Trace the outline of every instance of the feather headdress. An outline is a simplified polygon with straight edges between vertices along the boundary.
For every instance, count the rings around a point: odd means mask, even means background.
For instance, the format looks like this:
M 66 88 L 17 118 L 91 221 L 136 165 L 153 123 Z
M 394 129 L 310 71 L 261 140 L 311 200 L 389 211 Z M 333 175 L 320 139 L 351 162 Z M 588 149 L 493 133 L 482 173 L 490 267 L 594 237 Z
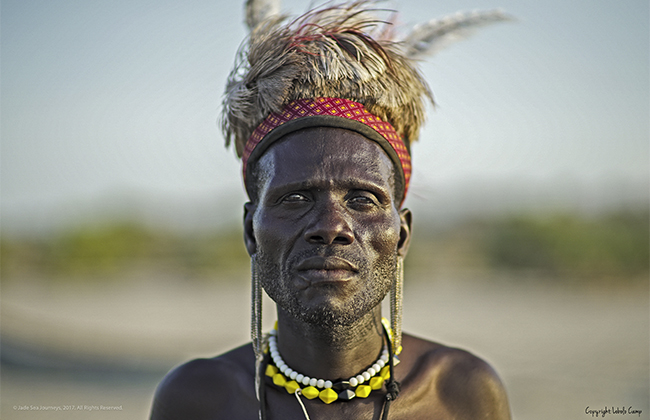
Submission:
M 246 141 L 258 125 L 272 112 L 280 112 L 284 106 L 293 100 L 318 97 L 335 97 L 353 100 L 364 105 L 369 112 L 392 124 L 407 146 L 418 137 L 419 130 L 425 119 L 425 101 L 434 99 L 426 82 L 417 69 L 416 59 L 439 49 L 442 44 L 466 36 L 471 28 L 510 18 L 499 12 L 476 13 L 431 21 L 417 27 L 402 40 L 393 39 L 389 22 L 380 19 L 377 15 L 387 10 L 376 8 L 373 1 L 361 0 L 336 5 L 326 4 L 292 20 L 277 13 L 280 3 L 276 0 L 247 0 L 246 20 L 250 30 L 249 36 L 238 52 L 236 64 L 228 79 L 223 106 L 221 122 L 227 146 L 234 141 L 237 153 L 241 157 Z
M 403 55 L 400 49 L 394 42 L 382 39 L 379 31 L 384 24 L 367 9 L 368 1 L 360 1 L 313 10 L 289 23 L 286 17 L 271 16 L 257 24 L 252 30 L 247 43 L 240 52 L 238 62 L 228 80 L 222 122 L 227 144 L 234 140 L 237 152 L 240 157 L 246 141 L 256 127 L 272 112 L 280 112 L 285 105 L 293 100 L 317 97 L 335 97 L 353 100 L 364 105 L 369 112 L 391 123 L 399 135 L 407 142 L 417 137 L 418 130 L 424 120 L 424 98 L 432 98 L 429 88 L 412 61 Z

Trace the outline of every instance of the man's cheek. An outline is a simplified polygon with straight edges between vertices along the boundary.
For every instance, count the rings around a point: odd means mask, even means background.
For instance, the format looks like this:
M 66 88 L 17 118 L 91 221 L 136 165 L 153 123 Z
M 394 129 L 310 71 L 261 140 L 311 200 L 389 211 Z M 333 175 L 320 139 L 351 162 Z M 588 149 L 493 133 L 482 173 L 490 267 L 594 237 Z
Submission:
M 399 236 L 395 230 L 389 229 L 383 233 L 373 236 L 369 236 L 369 242 L 373 252 L 379 255 L 391 255 L 397 251 L 399 240 Z

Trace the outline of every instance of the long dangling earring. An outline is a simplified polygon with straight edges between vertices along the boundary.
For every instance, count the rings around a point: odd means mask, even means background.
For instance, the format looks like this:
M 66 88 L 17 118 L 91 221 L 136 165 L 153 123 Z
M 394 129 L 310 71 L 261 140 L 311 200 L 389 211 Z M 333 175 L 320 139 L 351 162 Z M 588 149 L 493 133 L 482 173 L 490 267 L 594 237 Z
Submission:
M 261 330 L 262 320 L 262 289 L 259 277 L 257 272 L 256 255 L 251 256 L 251 291 L 252 295 L 251 304 L 251 335 L 252 343 L 255 359 L 255 388 L 256 396 L 260 404 L 260 410 L 259 414 L 261 420 L 263 417 L 262 410 L 262 404 L 264 403 L 260 397 L 261 371 L 261 367 L 263 360 L 263 343 Z
M 251 305 L 251 337 L 256 360 L 261 359 L 263 355 L 261 327 L 262 309 L 262 289 L 257 271 L 256 257 L 254 254 L 251 258 L 251 290 L 252 294 Z
M 404 269 L 403 258 L 404 257 L 398 256 L 396 266 L 396 275 L 391 290 L 390 297 L 391 327 L 393 338 L 393 350 L 395 355 L 399 354 L 402 349 L 401 343 L 402 339 L 402 301 Z

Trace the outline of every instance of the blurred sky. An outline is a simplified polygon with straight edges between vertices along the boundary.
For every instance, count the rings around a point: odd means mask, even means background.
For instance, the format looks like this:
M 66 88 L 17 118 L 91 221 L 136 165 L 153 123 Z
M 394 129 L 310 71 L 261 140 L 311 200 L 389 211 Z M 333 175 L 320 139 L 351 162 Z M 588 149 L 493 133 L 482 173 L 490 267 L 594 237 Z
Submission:
M 1 5 L 2 207 L 3 231 L 27 228 L 43 229 L 93 213 L 117 211 L 149 203 L 149 215 L 166 209 L 168 222 L 212 223 L 217 219 L 238 219 L 244 198 L 235 151 L 225 150 L 217 122 L 224 83 L 245 32 L 240 2 L 189 0 L 183 2 L 164 0 L 3 0 Z M 575 185 L 584 190 L 606 184 L 630 194 L 647 195 L 649 164 L 649 4 L 647 0 L 554 0 L 544 1 L 498 0 L 390 1 L 387 5 L 399 10 L 401 24 L 408 25 L 461 10 L 501 8 L 519 20 L 486 28 L 468 40 L 454 45 L 421 64 L 438 104 L 414 149 L 414 178 L 408 205 L 425 207 L 444 191 L 473 184 L 480 191 L 483 186 L 516 183 L 525 191 L 529 185 Z M 284 1 L 283 10 L 295 14 L 308 8 L 306 2 Z M 221 209 L 224 213 L 200 212 L 200 208 Z

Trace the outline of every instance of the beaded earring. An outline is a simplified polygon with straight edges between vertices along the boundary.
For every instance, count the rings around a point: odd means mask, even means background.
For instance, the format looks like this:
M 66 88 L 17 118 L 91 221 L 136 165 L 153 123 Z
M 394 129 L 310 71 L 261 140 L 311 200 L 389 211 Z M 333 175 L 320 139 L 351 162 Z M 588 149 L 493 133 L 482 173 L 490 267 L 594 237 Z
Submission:
M 263 342 L 261 330 L 262 320 L 262 289 L 259 277 L 257 271 L 256 256 L 254 253 L 251 257 L 251 291 L 252 295 L 251 304 L 251 335 L 252 343 L 255 359 L 255 390 L 258 401 L 263 401 L 260 397 L 261 375 L 261 371 L 264 354 L 263 351 Z M 259 417 L 263 420 L 263 407 L 260 406 Z
M 399 354 L 402 349 L 401 343 L 402 339 L 402 316 L 403 284 L 404 270 L 403 257 L 399 256 L 398 255 L 396 265 L 396 274 L 390 293 L 391 328 L 392 333 L 393 349 L 395 355 Z

